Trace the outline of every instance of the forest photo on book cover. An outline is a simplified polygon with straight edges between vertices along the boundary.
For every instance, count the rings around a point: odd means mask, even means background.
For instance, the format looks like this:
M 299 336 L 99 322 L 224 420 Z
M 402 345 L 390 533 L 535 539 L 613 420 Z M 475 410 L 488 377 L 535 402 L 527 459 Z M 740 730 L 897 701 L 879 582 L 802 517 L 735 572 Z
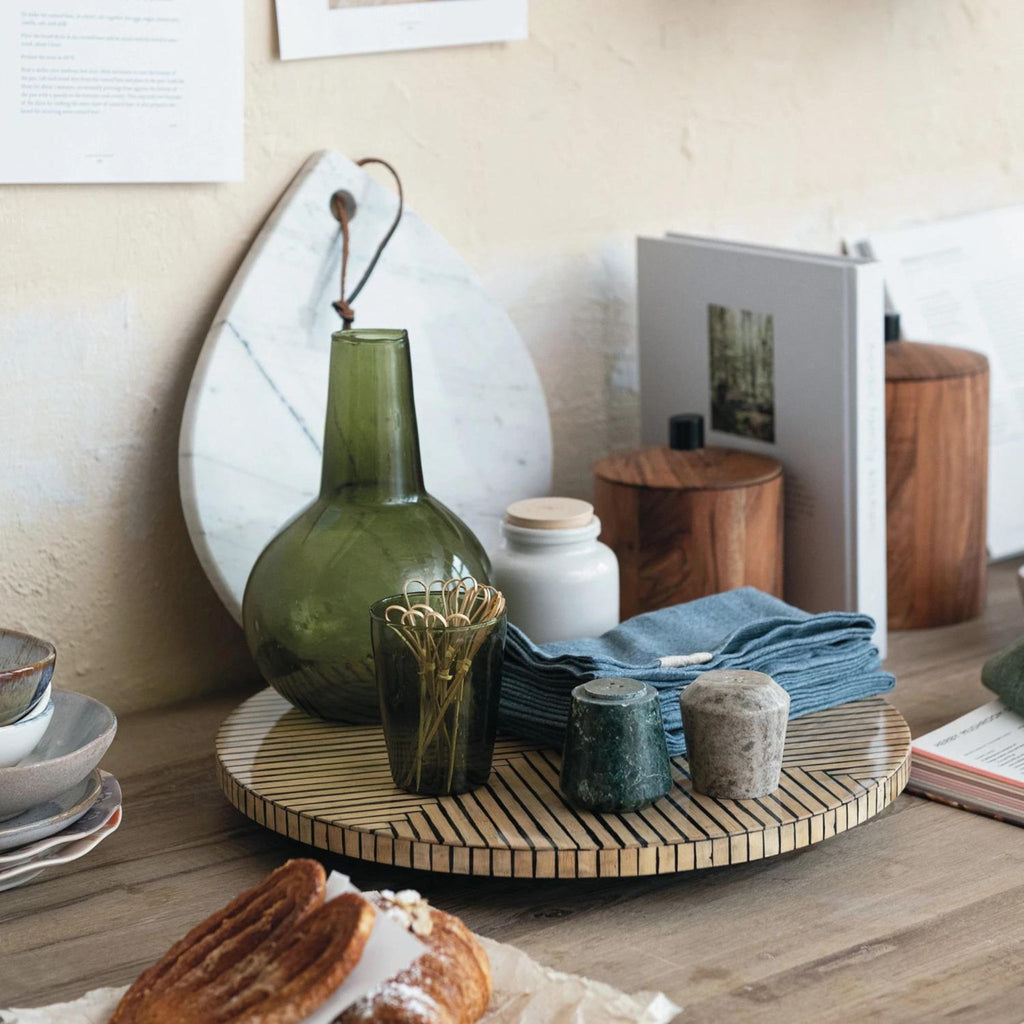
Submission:
M 708 326 L 712 429 L 767 442 L 775 441 L 774 371 L 774 331 L 773 316 L 711 304 L 708 308 Z

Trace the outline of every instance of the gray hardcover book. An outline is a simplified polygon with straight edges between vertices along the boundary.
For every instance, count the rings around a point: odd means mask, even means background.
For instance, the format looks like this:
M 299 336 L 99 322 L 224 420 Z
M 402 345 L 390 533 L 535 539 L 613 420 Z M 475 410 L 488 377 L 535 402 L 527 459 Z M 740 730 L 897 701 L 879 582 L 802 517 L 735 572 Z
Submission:
M 665 443 L 669 416 L 686 411 L 705 415 L 708 443 L 759 452 L 779 458 L 785 469 L 785 598 L 808 611 L 853 610 L 873 615 L 878 625 L 876 641 L 885 656 L 886 632 L 885 398 L 884 394 L 883 283 L 879 264 L 862 258 L 814 254 L 674 234 L 663 239 L 641 238 L 638 244 L 638 308 L 642 430 L 645 443 Z

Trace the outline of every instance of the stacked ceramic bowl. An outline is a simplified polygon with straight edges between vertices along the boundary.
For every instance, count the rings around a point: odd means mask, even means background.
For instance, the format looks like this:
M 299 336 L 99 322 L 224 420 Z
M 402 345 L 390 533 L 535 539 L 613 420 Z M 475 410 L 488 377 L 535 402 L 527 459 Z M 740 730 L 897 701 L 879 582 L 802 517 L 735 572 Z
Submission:
M 54 645 L 26 634 L 0 629 L 0 890 L 12 888 L 40 875 L 46 868 L 82 857 L 117 828 L 121 818 L 121 791 L 116 779 L 97 766 L 115 736 L 116 720 L 110 709 L 87 695 L 52 689 L 51 682 L 56 656 Z

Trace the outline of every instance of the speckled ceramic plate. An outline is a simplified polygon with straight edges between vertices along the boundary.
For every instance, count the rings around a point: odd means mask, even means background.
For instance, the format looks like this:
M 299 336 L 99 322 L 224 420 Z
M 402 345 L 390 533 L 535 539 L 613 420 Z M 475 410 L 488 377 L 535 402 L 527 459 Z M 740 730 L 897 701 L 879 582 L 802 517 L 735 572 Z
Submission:
M 13 888 L 31 881 L 47 869 L 77 860 L 93 850 L 97 845 L 116 831 L 121 822 L 122 812 L 118 806 L 104 827 L 87 837 L 43 853 L 33 859 L 0 872 L 0 891 Z
M 81 819 L 99 799 L 102 791 L 101 773 L 94 769 L 87 777 L 53 800 L 24 812 L 0 824 L 0 850 L 5 851 L 30 844 L 59 832 Z
M 39 825 L 31 837 L 16 847 L 12 847 L 6 841 L 0 826 L 0 849 L 9 851 L 0 854 L 0 871 L 33 858 L 47 850 L 85 838 L 102 829 L 121 805 L 122 795 L 118 780 L 110 773 L 99 771 L 102 788 L 99 796 L 78 820 L 48 821 Z M 26 812 L 19 820 L 31 812 Z M 91 777 L 85 783 L 93 781 Z

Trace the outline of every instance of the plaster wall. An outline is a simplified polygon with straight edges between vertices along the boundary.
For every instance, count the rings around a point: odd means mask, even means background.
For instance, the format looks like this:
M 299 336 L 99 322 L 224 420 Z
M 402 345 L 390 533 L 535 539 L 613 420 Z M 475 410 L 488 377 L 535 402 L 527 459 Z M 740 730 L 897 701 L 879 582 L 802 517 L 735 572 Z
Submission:
M 0 622 L 52 637 L 60 648 L 57 683 L 98 695 L 123 712 L 249 681 L 253 674 L 240 633 L 218 604 L 191 551 L 178 503 L 176 465 L 178 424 L 191 371 L 214 310 L 261 222 L 306 156 L 319 148 L 386 157 L 402 169 L 411 205 L 455 245 L 510 311 L 538 364 L 554 423 L 557 492 L 586 495 L 593 458 L 637 439 L 633 238 L 669 228 L 835 251 L 843 234 L 1024 200 L 1024 4 L 1003 0 L 531 0 L 531 38 L 524 43 L 283 63 L 277 60 L 272 0 L 246 0 L 246 181 L 232 185 L 0 187 Z

